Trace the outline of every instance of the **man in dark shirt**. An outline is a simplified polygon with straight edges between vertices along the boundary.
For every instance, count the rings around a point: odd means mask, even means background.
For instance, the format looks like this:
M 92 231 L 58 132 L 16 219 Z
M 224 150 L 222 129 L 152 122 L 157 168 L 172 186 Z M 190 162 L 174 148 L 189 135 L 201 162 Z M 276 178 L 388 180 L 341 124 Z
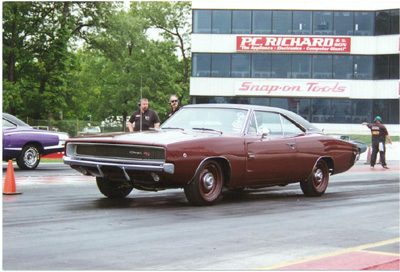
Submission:
M 181 108 L 179 104 L 179 101 L 176 95 L 171 95 L 170 98 L 169 104 L 170 104 L 172 108 L 171 111 L 168 112 L 167 119 L 171 117 L 174 114 Z
M 367 122 L 362 123 L 362 125 L 366 125 L 371 131 L 372 137 L 372 144 L 371 163 L 370 161 L 371 168 L 373 168 L 376 162 L 377 153 L 379 152 L 380 154 L 380 158 L 382 165 L 383 168 L 388 169 L 387 165 L 386 164 L 385 154 L 386 150 L 385 143 L 386 139 L 388 139 L 389 143 L 392 144 L 392 141 L 390 136 L 386 128 L 382 123 L 382 120 L 380 116 L 376 116 L 373 124 L 365 123 Z
M 158 128 L 160 124 L 160 120 L 157 114 L 157 113 L 152 110 L 149 109 L 149 105 L 148 100 L 149 99 L 143 98 L 141 100 L 141 110 L 138 110 L 134 112 L 131 116 L 129 120 L 129 132 L 138 131 L 150 130 L 150 128 Z M 141 123 L 142 120 L 142 125 Z

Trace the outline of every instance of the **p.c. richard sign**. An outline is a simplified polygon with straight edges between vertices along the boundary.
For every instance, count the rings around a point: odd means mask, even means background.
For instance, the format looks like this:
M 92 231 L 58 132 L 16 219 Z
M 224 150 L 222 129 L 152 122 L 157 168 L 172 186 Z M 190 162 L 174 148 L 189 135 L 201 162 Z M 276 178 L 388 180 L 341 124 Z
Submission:
M 350 53 L 351 37 L 319 37 L 313 36 L 309 37 L 289 36 L 237 36 L 236 51 L 250 51 L 273 52 L 308 52 L 331 53 Z

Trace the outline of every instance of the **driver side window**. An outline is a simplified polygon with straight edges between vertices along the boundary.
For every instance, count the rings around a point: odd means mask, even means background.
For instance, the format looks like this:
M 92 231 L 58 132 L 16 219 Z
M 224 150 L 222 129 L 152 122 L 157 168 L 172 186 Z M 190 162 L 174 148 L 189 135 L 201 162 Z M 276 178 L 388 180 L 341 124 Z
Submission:
M 257 121 L 258 131 L 268 131 L 268 134 L 273 135 L 283 135 L 282 130 L 282 128 L 280 116 L 278 113 L 268 112 L 256 111 L 255 113 Z

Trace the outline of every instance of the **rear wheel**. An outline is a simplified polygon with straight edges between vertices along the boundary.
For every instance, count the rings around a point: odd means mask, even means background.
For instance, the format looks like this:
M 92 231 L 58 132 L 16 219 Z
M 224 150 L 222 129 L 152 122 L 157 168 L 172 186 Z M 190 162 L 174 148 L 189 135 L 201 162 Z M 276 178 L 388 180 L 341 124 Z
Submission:
M 325 161 L 320 159 L 314 167 L 312 172 L 310 176 L 307 180 L 300 183 L 301 188 L 305 196 L 314 197 L 323 195 L 327 188 L 329 181 L 329 170 L 327 165 Z
M 107 178 L 97 177 L 96 178 L 97 185 L 101 193 L 109 198 L 123 198 L 130 194 L 130 193 L 133 189 L 133 187 L 118 181 L 113 181 Z
M 205 206 L 214 204 L 218 199 L 221 193 L 223 186 L 223 174 L 220 166 L 217 162 L 213 160 L 209 160 L 202 163 L 196 173 L 192 182 L 186 186 L 185 186 L 184 190 L 186 197 L 191 204 L 197 206 Z
M 18 158 L 16 158 L 17 164 L 20 169 L 27 170 L 32 170 L 36 169 L 39 164 L 40 160 L 40 154 L 38 148 L 34 145 L 28 145 L 23 148 L 22 152 Z

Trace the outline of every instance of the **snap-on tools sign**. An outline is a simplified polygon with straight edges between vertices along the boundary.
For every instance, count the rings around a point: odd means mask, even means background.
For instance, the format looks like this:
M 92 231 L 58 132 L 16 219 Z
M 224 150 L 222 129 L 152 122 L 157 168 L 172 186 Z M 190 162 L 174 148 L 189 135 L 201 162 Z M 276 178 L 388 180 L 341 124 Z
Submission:
M 288 96 L 317 97 L 330 97 L 343 98 L 350 97 L 350 87 L 347 82 L 333 81 L 323 81 L 319 82 L 313 81 L 288 81 L 276 79 L 272 80 L 259 80 L 243 81 L 239 80 L 235 82 L 235 95 L 244 96 L 279 96 L 283 97 Z
M 237 40 L 236 51 L 259 51 L 266 52 L 264 51 L 287 52 L 301 52 L 342 53 L 350 53 L 350 49 L 351 37 L 301 37 L 279 36 L 237 36 Z

